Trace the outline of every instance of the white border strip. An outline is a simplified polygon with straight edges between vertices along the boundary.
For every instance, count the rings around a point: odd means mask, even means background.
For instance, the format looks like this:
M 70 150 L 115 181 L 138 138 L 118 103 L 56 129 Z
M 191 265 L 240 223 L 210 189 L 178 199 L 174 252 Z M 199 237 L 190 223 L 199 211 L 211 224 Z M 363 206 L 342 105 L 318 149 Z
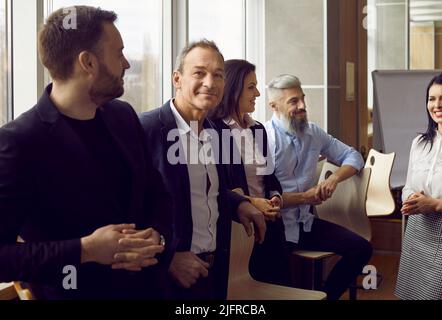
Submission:
M 328 132 L 328 76 L 328 32 L 327 28 L 328 18 L 328 11 L 327 0 L 323 0 L 323 26 L 324 30 L 323 35 L 324 55 L 324 104 L 323 127 L 324 131 Z

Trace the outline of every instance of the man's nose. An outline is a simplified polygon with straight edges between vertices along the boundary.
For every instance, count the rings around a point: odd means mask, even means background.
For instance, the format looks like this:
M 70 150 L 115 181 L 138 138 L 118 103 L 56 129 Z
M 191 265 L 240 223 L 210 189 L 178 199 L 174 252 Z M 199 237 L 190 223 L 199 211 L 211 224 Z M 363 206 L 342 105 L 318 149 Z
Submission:
M 306 105 L 304 101 L 300 101 L 299 106 L 298 104 L 298 109 L 305 110 L 306 109 Z
M 215 81 L 213 76 L 209 74 L 208 74 L 204 77 L 203 81 L 203 85 L 208 88 L 213 88 L 214 86 Z
M 123 66 L 125 70 L 130 69 L 131 66 L 126 57 L 124 57 L 124 62 Z

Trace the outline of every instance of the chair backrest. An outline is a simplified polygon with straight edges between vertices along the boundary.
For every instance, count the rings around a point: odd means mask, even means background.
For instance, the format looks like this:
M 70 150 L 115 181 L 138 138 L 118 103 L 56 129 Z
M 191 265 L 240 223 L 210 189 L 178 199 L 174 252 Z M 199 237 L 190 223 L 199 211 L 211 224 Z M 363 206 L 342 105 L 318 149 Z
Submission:
M 383 154 L 371 148 L 364 168 L 371 168 L 371 173 L 367 196 L 367 202 L 366 207 L 368 216 L 383 216 L 392 214 L 395 209 L 395 202 L 390 189 L 390 179 L 395 157 L 395 153 Z
M 18 281 L 14 281 L 13 284 L 17 294 L 20 300 L 36 300 L 36 299 L 29 287 L 29 285 L 23 282 Z M 17 236 L 17 243 L 25 243 L 25 242 L 21 236 Z
M 316 170 L 315 182 L 315 185 L 317 185 L 320 178 L 320 177 L 324 163 L 327 162 L 326 158 L 322 157 L 318 160 Z
M 249 271 L 249 261 L 253 250 L 254 242 L 254 237 L 249 237 L 245 231 L 243 226 L 239 223 L 232 221 L 231 242 L 230 260 L 229 271 L 229 283 L 237 280 L 244 277 L 251 278 Z
M 7 300 L 13 300 L 17 298 L 17 294 L 14 287 L 13 283 L 0 283 L 0 301 Z
M 358 234 L 369 241 L 371 240 L 371 228 L 370 223 L 366 214 L 366 203 L 367 191 L 370 178 L 370 168 L 363 168 L 359 174 L 353 176 L 346 180 L 339 183 L 332 197 L 316 207 L 317 214 L 319 218 L 332 222 L 345 227 L 350 230 Z M 331 174 L 340 168 L 328 162 L 326 162 L 323 166 L 319 182 L 324 181 Z
M 21 282 L 17 281 L 14 282 L 14 287 L 20 300 L 36 300 L 35 296 L 33 294 L 29 288 L 27 288 L 25 284 Z
M 242 225 L 236 222 L 232 222 L 231 241 L 230 259 L 227 300 L 322 300 L 326 298 L 326 294 L 324 292 L 301 289 L 277 285 L 254 280 L 249 273 L 249 262 L 252 252 L 254 244 L 254 237 L 248 237 Z M 273 270 L 268 271 L 273 273 Z

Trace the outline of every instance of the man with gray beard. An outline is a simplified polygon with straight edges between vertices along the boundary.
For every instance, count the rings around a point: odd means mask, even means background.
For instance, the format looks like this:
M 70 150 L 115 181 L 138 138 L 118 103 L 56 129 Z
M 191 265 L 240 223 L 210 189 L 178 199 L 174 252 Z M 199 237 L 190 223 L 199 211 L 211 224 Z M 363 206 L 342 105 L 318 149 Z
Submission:
M 357 151 L 328 134 L 314 123 L 308 122 L 304 93 L 299 79 L 291 75 L 280 75 L 273 79 L 268 86 L 269 104 L 274 112 L 273 119 L 265 124 L 275 165 L 275 173 L 283 189 L 283 196 L 284 208 L 281 212 L 285 228 L 285 234 L 289 250 L 306 250 L 331 251 L 343 256 L 331 272 L 322 290 L 326 292 L 329 300 L 337 300 L 341 296 L 371 258 L 372 248 L 370 243 L 358 235 L 343 227 L 315 217 L 311 212 L 311 206 L 319 204 L 331 197 L 339 182 L 347 179 L 361 170 L 364 165 L 363 159 Z M 320 155 L 341 166 L 341 168 L 320 184 L 315 186 L 316 167 Z

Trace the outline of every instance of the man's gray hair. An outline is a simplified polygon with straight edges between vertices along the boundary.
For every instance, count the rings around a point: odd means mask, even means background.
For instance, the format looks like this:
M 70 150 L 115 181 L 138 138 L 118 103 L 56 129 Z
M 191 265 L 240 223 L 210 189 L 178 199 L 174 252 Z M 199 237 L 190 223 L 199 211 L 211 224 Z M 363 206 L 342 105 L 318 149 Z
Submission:
M 224 62 L 224 57 L 215 43 L 215 42 L 205 39 L 200 39 L 202 40 L 195 41 L 190 43 L 183 48 L 178 56 L 176 60 L 175 69 L 176 71 L 183 72 L 184 65 L 184 61 L 189 52 L 196 48 L 211 49 L 218 53 L 223 62 Z
M 283 74 L 276 77 L 271 80 L 267 87 L 268 90 L 269 100 L 272 100 L 281 93 L 281 91 L 285 89 L 296 88 L 301 88 L 301 83 L 299 79 L 295 76 L 288 74 Z

